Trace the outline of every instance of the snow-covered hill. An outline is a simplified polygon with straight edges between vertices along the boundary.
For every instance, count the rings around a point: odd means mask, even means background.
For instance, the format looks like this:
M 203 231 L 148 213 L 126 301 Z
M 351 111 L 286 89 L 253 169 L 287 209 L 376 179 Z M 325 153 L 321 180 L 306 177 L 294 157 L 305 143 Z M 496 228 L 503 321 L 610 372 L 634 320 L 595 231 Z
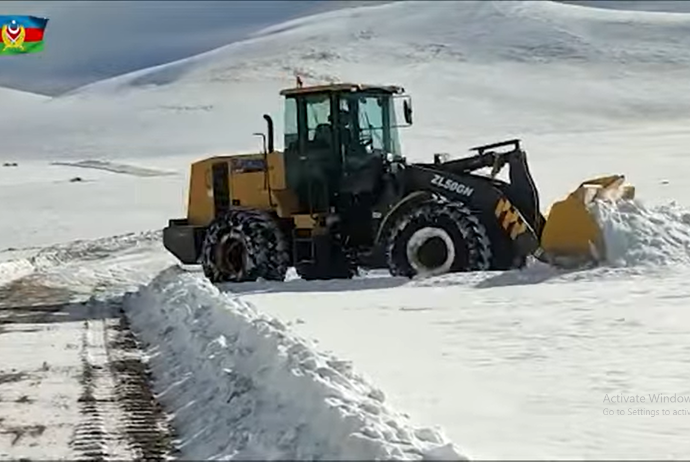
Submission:
M 28 92 L 0 87 L 0 121 L 6 120 L 4 128 L 0 129 L 3 142 L 0 148 L 0 160 L 5 160 L 12 156 L 11 150 L 20 144 L 14 136 L 14 132 L 20 128 L 22 123 L 27 123 L 33 117 L 40 114 L 51 98 L 46 96 Z
M 40 102 L 44 102 L 50 100 L 51 98 L 46 96 L 28 92 L 6 88 L 0 87 L 0 102 L 5 109 L 9 108 L 12 109 L 19 108 L 25 105 Z
M 686 120 L 690 98 L 684 90 L 685 70 L 690 60 L 690 16 L 606 10 L 546 2 L 465 1 L 461 2 L 402 2 L 337 11 L 292 21 L 256 33 L 253 38 L 191 58 L 96 83 L 57 99 L 29 120 L 0 115 L 0 130 L 15 132 L 13 147 L 21 145 L 27 155 L 47 157 L 190 155 L 202 155 L 208 152 L 257 149 L 258 141 L 250 134 L 264 127 L 261 115 L 265 112 L 281 117 L 279 89 L 294 85 L 294 73 L 301 73 L 309 83 L 333 80 L 348 80 L 402 84 L 415 96 L 417 125 L 408 131 L 410 154 L 423 157 L 422 145 L 447 150 L 497 137 L 561 131 L 601 130 L 622 125 Z M 455 127 L 452 139 L 446 136 L 445 127 Z
M 690 4 L 682 0 L 608 0 L 604 1 L 598 0 L 558 0 L 562 3 L 599 8 L 618 10 L 651 12 L 672 13 L 690 13 Z

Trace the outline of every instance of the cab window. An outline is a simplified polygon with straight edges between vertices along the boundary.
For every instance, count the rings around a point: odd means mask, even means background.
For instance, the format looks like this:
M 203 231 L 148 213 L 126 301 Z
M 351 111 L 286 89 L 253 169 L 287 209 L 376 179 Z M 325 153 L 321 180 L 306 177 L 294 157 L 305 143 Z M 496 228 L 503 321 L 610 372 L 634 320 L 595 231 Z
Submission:
M 306 98 L 307 141 L 324 141 L 330 142 L 331 128 L 331 108 L 330 97 L 327 95 L 311 95 Z

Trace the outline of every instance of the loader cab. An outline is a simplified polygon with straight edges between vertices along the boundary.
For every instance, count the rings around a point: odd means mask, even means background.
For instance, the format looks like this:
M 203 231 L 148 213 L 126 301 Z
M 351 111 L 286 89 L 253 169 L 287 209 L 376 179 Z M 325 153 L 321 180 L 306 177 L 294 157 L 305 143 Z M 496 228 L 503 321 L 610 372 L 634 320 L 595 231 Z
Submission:
M 367 193 L 376 188 L 376 183 L 380 180 L 382 167 L 387 162 L 402 158 L 398 132 L 400 125 L 397 120 L 396 101 L 402 99 L 406 124 L 411 124 L 411 104 L 401 88 L 392 86 L 368 86 L 353 84 L 337 84 L 314 87 L 299 87 L 281 91 L 285 97 L 284 126 L 285 168 L 288 188 L 296 192 L 301 211 L 315 213 L 328 211 L 338 195 Z

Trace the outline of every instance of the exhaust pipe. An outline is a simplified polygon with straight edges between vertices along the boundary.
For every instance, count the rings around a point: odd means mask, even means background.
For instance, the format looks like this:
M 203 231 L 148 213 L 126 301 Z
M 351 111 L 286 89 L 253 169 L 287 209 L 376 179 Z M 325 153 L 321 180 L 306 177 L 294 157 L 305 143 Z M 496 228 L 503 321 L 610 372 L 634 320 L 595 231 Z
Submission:
M 263 139 L 267 140 L 267 149 L 264 150 L 264 174 L 265 188 L 268 192 L 269 203 L 273 208 L 275 205 L 272 197 L 269 176 L 268 153 L 274 152 L 274 130 L 273 121 L 270 115 L 264 113 L 263 117 L 266 121 L 267 125 L 267 136 Z
M 268 148 L 267 152 L 274 152 L 274 130 L 273 121 L 270 115 L 264 113 L 263 117 L 267 123 L 267 130 Z

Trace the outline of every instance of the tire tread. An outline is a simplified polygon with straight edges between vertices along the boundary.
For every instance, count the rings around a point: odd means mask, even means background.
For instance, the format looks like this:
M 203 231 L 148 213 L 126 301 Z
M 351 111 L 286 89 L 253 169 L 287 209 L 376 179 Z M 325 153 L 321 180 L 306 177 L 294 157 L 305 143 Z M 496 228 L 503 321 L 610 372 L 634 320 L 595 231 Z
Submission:
M 405 259 L 397 258 L 396 247 L 399 243 L 400 236 L 407 227 L 413 225 L 419 221 L 433 223 L 437 217 L 444 216 L 449 218 L 454 222 L 468 249 L 468 264 L 466 268 L 460 268 L 459 271 L 484 271 L 490 269 L 492 254 L 492 246 L 486 229 L 474 213 L 464 204 L 457 202 L 452 202 L 442 197 L 436 196 L 403 214 L 391 228 L 386 243 L 386 251 L 390 275 L 397 276 L 412 277 L 416 274 Z
M 207 231 L 202 246 L 201 263 L 205 276 L 212 282 L 237 282 L 254 281 L 260 278 L 267 280 L 284 281 L 289 265 L 288 245 L 285 238 L 277 223 L 268 213 L 254 209 L 241 209 L 235 208 L 213 220 Z M 213 254 L 215 246 L 222 236 L 232 231 L 237 232 L 245 238 L 247 245 L 247 251 L 250 264 L 243 277 L 225 274 L 218 268 Z

